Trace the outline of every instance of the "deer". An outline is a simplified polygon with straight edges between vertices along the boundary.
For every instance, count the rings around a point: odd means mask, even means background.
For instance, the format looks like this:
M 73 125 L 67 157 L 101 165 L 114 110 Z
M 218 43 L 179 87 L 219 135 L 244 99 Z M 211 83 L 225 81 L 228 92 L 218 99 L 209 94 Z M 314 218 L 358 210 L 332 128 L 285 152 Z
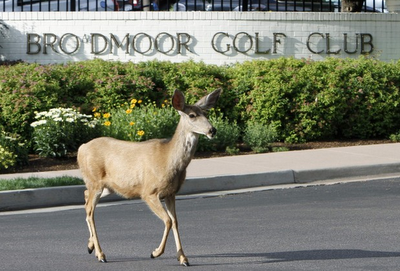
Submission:
M 128 199 L 139 198 L 145 202 L 153 213 L 164 222 L 165 227 L 160 245 L 151 254 L 151 258 L 156 258 L 163 255 L 169 233 L 172 228 L 175 241 L 178 260 L 182 266 L 189 266 L 189 262 L 183 251 L 178 228 L 178 224 L 175 206 L 176 195 L 185 181 L 187 168 L 195 153 L 198 141 L 200 135 L 204 135 L 211 140 L 216 134 L 216 129 L 211 125 L 205 113 L 215 106 L 221 94 L 222 90 L 218 89 L 203 97 L 193 105 L 186 104 L 184 95 L 180 90 L 175 90 L 172 97 L 172 106 L 179 113 L 180 117 L 177 127 L 172 137 L 168 139 L 155 139 L 139 142 L 134 142 L 119 140 L 109 137 L 99 137 L 79 146 L 77 157 L 78 163 L 86 188 L 84 192 L 86 220 L 89 231 L 88 250 L 90 255 L 95 249 L 95 255 L 99 262 L 106 263 L 106 257 L 99 243 L 95 225 L 94 215 L 96 206 L 101 198 L 114 193 Z

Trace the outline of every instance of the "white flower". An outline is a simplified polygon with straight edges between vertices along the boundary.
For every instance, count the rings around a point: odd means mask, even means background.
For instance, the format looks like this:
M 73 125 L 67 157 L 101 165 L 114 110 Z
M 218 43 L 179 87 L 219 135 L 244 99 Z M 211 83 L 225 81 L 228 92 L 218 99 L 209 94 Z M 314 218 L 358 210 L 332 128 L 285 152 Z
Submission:
M 17 139 L 9 136 L 5 136 L 4 138 L 11 141 L 15 141 Z
M 40 125 L 46 124 L 46 120 L 52 120 L 56 122 L 64 122 L 73 123 L 77 121 L 92 128 L 94 128 L 98 123 L 97 119 L 94 121 L 92 116 L 79 113 L 79 112 L 74 109 L 70 108 L 53 108 L 48 111 L 39 112 L 35 112 L 36 116 L 34 117 L 39 120 L 32 123 L 31 126 L 36 127 Z
M 96 126 L 96 124 L 94 123 L 89 123 L 86 125 L 90 128 L 95 128 Z
M 86 125 L 90 128 L 95 128 L 98 123 L 99 123 L 97 119 L 95 119 L 87 123 L 84 124 Z
M 35 118 L 38 119 L 39 119 L 47 114 L 47 112 L 36 112 L 36 114 Z
M 66 117 L 72 117 L 77 116 L 75 114 L 71 113 L 64 113 L 63 115 Z
M 47 121 L 45 120 L 41 120 L 31 123 L 32 128 L 33 127 L 36 127 L 47 123 Z
M 78 115 L 83 118 L 91 119 L 93 117 L 90 115 L 82 114 Z

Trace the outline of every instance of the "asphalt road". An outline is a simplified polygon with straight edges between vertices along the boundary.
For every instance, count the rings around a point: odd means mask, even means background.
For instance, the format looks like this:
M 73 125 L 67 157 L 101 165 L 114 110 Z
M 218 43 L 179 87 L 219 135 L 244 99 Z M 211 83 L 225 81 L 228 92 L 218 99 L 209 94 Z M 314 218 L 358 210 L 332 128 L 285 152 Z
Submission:
M 346 184 L 277 190 L 213 197 L 178 200 L 177 208 L 183 247 L 191 265 L 188 270 L 308 270 L 328 271 L 349 270 L 400 270 L 400 181 L 383 181 L 350 183 Z M 89 255 L 86 248 L 88 235 L 83 208 L 39 213 L 21 213 L 9 215 L 0 215 L 0 270 L 75 270 L 183 270 L 175 259 L 175 245 L 171 233 L 164 256 L 150 260 L 150 253 L 158 245 L 162 235 L 163 225 L 140 200 L 122 204 L 99 207 L 96 213 L 97 227 L 101 244 L 109 262 L 105 264 L 98 263 L 93 254 Z

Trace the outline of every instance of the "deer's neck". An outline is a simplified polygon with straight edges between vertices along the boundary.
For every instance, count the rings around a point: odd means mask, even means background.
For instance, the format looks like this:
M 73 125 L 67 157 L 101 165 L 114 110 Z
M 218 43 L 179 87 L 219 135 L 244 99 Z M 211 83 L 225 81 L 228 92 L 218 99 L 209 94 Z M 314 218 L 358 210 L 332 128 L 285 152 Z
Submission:
M 174 135 L 169 143 L 171 148 L 170 150 L 172 158 L 171 161 L 173 164 L 172 166 L 177 168 L 179 171 L 186 169 L 194 155 L 195 151 L 196 151 L 199 135 L 195 133 L 191 132 L 186 129 L 185 125 L 182 120 L 179 123 Z

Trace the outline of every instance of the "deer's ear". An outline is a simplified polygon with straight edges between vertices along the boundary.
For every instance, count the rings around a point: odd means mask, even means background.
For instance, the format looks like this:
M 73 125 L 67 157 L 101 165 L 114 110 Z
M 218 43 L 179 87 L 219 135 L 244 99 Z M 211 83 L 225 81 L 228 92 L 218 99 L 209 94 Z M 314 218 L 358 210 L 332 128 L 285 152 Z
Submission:
M 185 107 L 185 98 L 182 92 L 178 90 L 175 90 L 173 95 L 172 98 L 172 104 L 175 109 L 179 111 L 183 111 Z
M 195 105 L 200 107 L 200 108 L 204 110 L 208 110 L 214 107 L 216 104 L 219 98 L 221 93 L 222 93 L 222 89 L 218 89 L 200 99 Z

